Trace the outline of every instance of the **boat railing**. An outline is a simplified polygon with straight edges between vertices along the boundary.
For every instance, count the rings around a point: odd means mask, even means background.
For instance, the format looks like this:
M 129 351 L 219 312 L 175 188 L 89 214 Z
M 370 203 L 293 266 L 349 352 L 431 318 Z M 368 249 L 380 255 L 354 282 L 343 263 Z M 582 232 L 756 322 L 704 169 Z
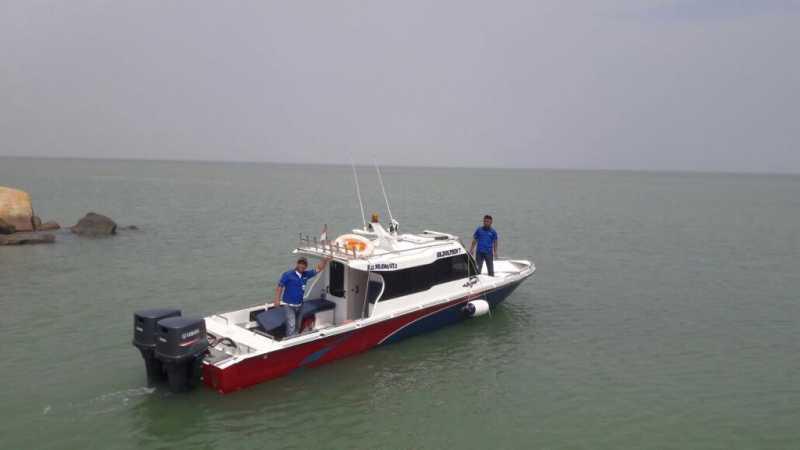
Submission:
M 348 248 L 333 241 L 327 240 L 320 240 L 315 237 L 300 234 L 299 243 L 295 251 L 315 256 L 324 257 L 332 257 L 347 260 L 362 259 L 369 260 L 371 256 L 381 257 L 392 256 L 404 253 L 442 246 L 452 245 L 453 242 L 461 242 L 456 239 L 451 239 L 428 243 L 422 246 L 417 246 L 409 248 L 383 251 L 379 254 L 365 255 L 360 253 L 353 248 Z
M 338 244 L 337 242 L 329 240 L 321 240 L 315 237 L 308 236 L 301 233 L 299 237 L 299 242 L 297 248 L 298 251 L 302 251 L 306 253 L 324 257 L 331 257 L 349 260 L 359 258 L 358 253 L 355 248 L 348 249 L 346 246 Z

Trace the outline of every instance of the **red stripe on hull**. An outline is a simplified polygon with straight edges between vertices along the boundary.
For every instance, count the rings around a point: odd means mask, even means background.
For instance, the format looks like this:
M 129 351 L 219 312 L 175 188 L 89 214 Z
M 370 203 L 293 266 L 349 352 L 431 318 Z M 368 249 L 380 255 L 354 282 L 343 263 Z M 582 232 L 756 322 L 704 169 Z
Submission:
M 468 298 L 462 298 L 444 304 L 440 304 L 350 331 L 250 358 L 223 369 L 205 363 L 203 367 L 203 379 L 205 384 L 221 393 L 228 393 L 288 374 L 301 367 L 314 367 L 362 352 L 376 346 L 386 338 L 405 326 L 420 318 L 440 310 L 446 309 L 461 302 L 466 302 Z

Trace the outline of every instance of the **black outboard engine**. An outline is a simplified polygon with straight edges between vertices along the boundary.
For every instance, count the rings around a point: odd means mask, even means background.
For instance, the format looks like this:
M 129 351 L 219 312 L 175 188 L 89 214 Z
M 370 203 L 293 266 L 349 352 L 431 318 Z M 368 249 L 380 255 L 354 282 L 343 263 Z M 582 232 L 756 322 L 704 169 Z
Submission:
M 177 317 L 181 315 L 181 311 L 176 309 L 151 309 L 147 310 L 137 311 L 134 315 L 134 332 L 133 345 L 138 348 L 145 362 L 148 386 L 150 386 L 156 381 L 164 379 L 164 372 L 161 362 L 155 358 L 157 324 L 160 320 L 172 317 Z
M 193 388 L 200 377 L 200 371 L 203 358 L 209 347 L 204 319 L 199 317 L 170 317 L 159 321 L 157 327 L 155 356 L 161 363 L 166 373 L 171 392 L 183 392 Z

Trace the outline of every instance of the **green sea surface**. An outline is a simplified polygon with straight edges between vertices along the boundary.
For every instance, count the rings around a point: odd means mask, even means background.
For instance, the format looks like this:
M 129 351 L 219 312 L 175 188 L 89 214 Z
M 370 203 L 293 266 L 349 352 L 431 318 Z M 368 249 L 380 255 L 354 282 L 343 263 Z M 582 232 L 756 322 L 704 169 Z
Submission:
M 800 176 L 533 170 L 382 168 L 394 212 L 404 232 L 431 229 L 455 233 L 467 241 L 485 212 L 494 215 L 501 255 L 534 260 L 538 270 L 492 314 L 225 396 L 204 388 L 183 396 L 146 388 L 143 361 L 132 344 L 132 311 L 165 305 L 205 316 L 268 300 L 280 273 L 289 267 L 298 233 L 317 234 L 325 222 L 333 235 L 347 232 L 361 222 L 350 167 L 228 163 L 18 159 L 0 158 L 0 184 L 28 190 L 40 217 L 70 226 L 90 210 L 108 215 L 120 224 L 140 227 L 109 239 L 84 239 L 59 231 L 56 244 L 0 249 L 0 449 L 443 449 L 798 449 L 800 441 Z M 386 212 L 373 168 L 359 168 L 367 211 Z

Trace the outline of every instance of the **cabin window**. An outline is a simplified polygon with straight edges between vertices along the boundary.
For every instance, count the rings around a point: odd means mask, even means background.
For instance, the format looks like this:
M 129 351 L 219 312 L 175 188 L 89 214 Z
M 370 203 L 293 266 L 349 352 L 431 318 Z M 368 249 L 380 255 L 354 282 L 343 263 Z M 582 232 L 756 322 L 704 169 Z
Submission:
M 383 290 L 383 282 L 376 280 L 369 280 L 369 283 L 367 283 L 367 301 L 374 304 L 377 299 L 378 301 L 378 296 L 381 295 L 381 291 Z
M 437 260 L 431 264 L 394 271 L 380 272 L 385 281 L 385 289 L 382 299 L 386 300 L 428 290 L 433 286 L 452 281 L 466 278 L 475 273 L 474 268 L 469 269 L 470 260 L 468 255 L 463 254 Z
M 431 285 L 435 285 L 468 277 L 468 261 L 466 255 L 458 255 L 455 256 L 438 260 L 432 264 L 431 281 Z
M 383 299 L 386 300 L 402 296 L 428 289 L 430 286 L 424 282 L 424 288 L 421 278 L 415 275 L 419 268 L 410 268 L 394 271 L 381 272 L 386 284 Z
M 333 296 L 343 298 L 345 293 L 344 284 L 344 266 L 340 262 L 332 261 L 329 268 L 329 293 Z

